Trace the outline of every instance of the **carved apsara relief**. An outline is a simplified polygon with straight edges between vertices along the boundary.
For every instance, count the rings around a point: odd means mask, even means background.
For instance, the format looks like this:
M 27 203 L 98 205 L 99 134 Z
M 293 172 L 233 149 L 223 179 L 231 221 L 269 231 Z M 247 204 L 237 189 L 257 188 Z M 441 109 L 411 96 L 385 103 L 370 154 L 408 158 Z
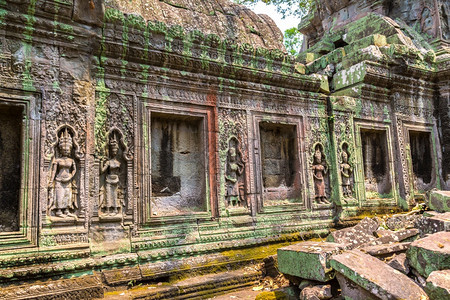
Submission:
M 235 137 L 231 137 L 228 141 L 228 145 L 226 167 L 225 175 L 226 189 L 225 198 L 228 206 L 235 207 L 242 207 L 247 206 L 245 195 L 245 163 L 243 159 L 243 155 L 240 146 L 239 140 Z
M 354 184 L 353 175 L 353 167 L 349 162 L 350 152 L 349 154 L 348 148 L 349 148 L 348 144 L 344 142 L 341 146 L 341 150 L 340 173 L 342 181 L 342 190 L 344 198 L 353 198 L 353 182 Z
M 224 188 L 222 191 L 226 207 L 248 207 L 246 196 L 247 190 L 247 176 L 246 169 L 247 153 L 243 152 L 243 149 L 248 149 L 246 127 L 247 129 L 247 119 L 245 111 L 226 109 L 221 109 L 219 112 L 219 132 L 220 130 L 219 148 L 221 160 L 221 164 L 223 167 L 223 176 L 221 181 Z
M 323 151 L 323 147 L 321 143 L 317 143 L 314 148 L 314 156 L 313 154 L 314 161 L 312 166 L 312 170 L 313 174 L 315 195 L 315 200 L 317 204 L 327 204 L 331 203 L 327 200 L 326 187 L 325 182 L 328 172 L 328 166 Z
M 330 176 L 328 163 L 329 159 L 328 151 L 329 147 L 328 136 L 328 126 L 327 119 L 323 118 L 309 118 L 308 130 L 309 134 L 307 135 L 306 150 L 310 154 L 308 158 L 309 169 L 312 170 L 310 174 L 310 185 L 311 187 L 310 196 L 316 204 L 330 204 L 328 200 L 330 192 Z
M 125 204 L 127 181 L 127 164 L 132 158 L 128 156 L 128 148 L 124 142 L 123 135 L 119 129 L 115 128 L 110 130 L 107 136 L 108 142 L 106 152 L 107 154 L 101 162 L 100 167 L 101 181 L 101 185 L 99 197 L 99 213 L 100 217 L 121 218 Z
M 50 174 L 48 186 L 48 206 L 47 213 L 49 217 L 64 218 L 77 218 L 75 213 L 79 210 L 78 201 L 78 190 L 79 182 L 77 174 L 78 170 L 77 165 L 80 159 L 79 146 L 76 139 L 76 133 L 73 128 L 68 125 L 64 125 L 56 132 L 57 139 L 53 146 L 54 154 L 50 167 Z

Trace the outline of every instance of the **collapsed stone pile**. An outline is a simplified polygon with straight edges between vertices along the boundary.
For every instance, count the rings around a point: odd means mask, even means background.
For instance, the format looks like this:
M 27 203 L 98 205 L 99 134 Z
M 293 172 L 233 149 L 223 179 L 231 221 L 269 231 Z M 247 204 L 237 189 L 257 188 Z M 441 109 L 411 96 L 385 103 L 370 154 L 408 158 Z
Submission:
M 331 232 L 325 242 L 308 241 L 278 249 L 278 260 L 279 270 L 293 283 L 299 286 L 301 291 L 300 296 L 301 300 L 325 299 L 450 299 L 450 212 L 439 213 L 434 211 L 429 211 L 422 214 L 402 214 L 383 219 L 377 217 L 364 219 L 355 226 Z

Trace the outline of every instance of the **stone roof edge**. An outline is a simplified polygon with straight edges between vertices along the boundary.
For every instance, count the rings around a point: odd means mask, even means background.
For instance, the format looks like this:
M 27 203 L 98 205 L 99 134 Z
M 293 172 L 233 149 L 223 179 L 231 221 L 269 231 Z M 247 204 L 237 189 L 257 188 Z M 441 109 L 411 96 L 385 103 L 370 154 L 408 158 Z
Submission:
M 309 91 L 319 91 L 320 83 L 321 79 L 316 76 L 304 75 L 304 65 L 297 62 L 295 57 L 284 52 L 278 49 L 271 49 L 260 47 L 256 48 L 247 43 L 239 43 L 225 39 L 221 39 L 217 34 L 205 34 L 198 30 L 194 30 L 186 32 L 182 26 L 176 25 L 169 26 L 165 22 L 146 20 L 141 16 L 133 14 L 128 14 L 116 9 L 111 8 L 107 8 L 104 15 L 103 30 L 110 29 L 110 25 L 117 26 L 122 26 L 122 30 L 129 33 L 131 28 L 134 34 L 139 34 L 147 37 L 152 34 L 163 35 L 166 42 L 171 42 L 176 39 L 189 49 L 181 53 L 177 53 L 166 44 L 162 50 L 158 45 L 153 45 L 151 39 L 147 39 L 149 50 L 158 50 L 176 54 L 186 57 L 191 57 L 195 58 L 189 51 L 195 46 L 201 48 L 205 54 L 212 50 L 218 52 L 218 58 L 209 57 L 202 55 L 199 59 L 209 62 L 218 64 L 227 65 L 238 68 L 247 68 L 253 71 L 253 76 L 260 77 L 262 73 L 267 75 L 263 77 L 268 78 L 267 73 L 289 77 L 289 80 L 295 80 L 298 87 L 299 81 L 308 82 L 304 87 L 301 84 L 299 88 L 304 88 Z M 235 56 L 236 60 L 231 63 L 227 63 L 223 58 L 224 52 L 230 52 L 227 54 Z M 121 59 L 139 62 L 139 57 L 126 56 Z M 244 58 L 252 62 L 246 65 L 243 62 Z M 108 43 L 107 37 L 103 42 Z M 227 74 L 220 74 L 222 77 Z M 287 84 L 292 86 L 292 82 Z M 133 45 L 127 45 L 129 48 Z

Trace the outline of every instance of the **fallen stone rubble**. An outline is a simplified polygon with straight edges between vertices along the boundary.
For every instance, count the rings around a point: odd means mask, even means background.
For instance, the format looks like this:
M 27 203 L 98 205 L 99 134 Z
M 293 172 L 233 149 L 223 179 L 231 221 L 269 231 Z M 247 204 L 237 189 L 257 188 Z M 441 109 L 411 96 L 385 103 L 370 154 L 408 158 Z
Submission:
M 300 300 L 323 299 L 437 299 L 450 299 L 450 212 L 429 211 L 422 213 L 414 213 L 400 214 L 383 218 L 364 218 L 355 226 L 331 232 L 325 241 L 308 241 L 278 249 L 278 268 L 300 291 Z

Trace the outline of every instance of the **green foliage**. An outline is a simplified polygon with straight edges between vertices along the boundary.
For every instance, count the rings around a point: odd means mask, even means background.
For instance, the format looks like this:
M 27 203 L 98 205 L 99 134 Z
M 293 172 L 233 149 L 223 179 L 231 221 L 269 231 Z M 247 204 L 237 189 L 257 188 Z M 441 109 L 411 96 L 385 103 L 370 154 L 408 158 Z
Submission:
M 277 10 L 283 17 L 290 16 L 294 16 L 301 17 L 305 15 L 309 10 L 312 4 L 313 0 L 233 0 L 234 2 L 239 4 L 250 5 L 255 4 L 259 2 L 262 2 L 266 4 L 270 4 L 275 6 Z
M 287 29 L 284 33 L 284 44 L 288 53 L 292 55 L 296 55 L 300 52 L 302 44 L 303 36 L 298 30 L 296 27 L 294 27 Z

